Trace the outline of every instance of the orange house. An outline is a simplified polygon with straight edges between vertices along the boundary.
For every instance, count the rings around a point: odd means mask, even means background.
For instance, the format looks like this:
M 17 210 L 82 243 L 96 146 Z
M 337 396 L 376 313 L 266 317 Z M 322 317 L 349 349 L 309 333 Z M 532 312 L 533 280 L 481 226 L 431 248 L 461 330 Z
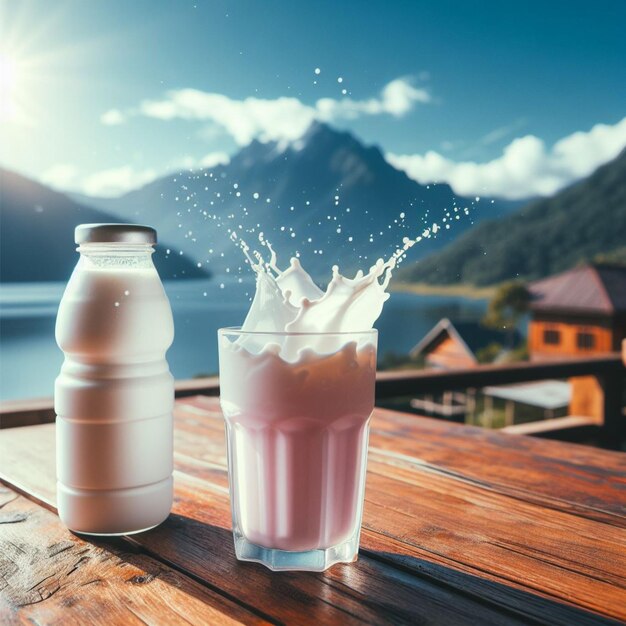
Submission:
M 606 265 L 586 265 L 530 284 L 529 288 L 534 300 L 531 306 L 532 316 L 528 332 L 528 348 L 531 360 L 570 356 L 578 357 L 620 350 L 622 340 L 626 337 L 626 268 Z
M 568 271 L 530 284 L 529 289 L 533 297 L 531 308 L 532 316 L 528 331 L 528 347 L 530 359 L 536 361 L 567 357 L 582 357 L 620 350 L 622 340 L 626 337 L 626 267 L 596 264 L 577 267 Z M 572 397 L 569 414 L 600 417 L 602 410 L 602 393 L 595 377 L 572 379 Z

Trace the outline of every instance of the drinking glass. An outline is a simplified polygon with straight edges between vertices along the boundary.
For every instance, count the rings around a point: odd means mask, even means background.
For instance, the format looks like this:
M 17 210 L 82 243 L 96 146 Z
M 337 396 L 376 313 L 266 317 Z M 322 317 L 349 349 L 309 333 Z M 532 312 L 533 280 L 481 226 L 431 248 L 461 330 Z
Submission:
M 300 333 L 246 332 L 235 327 L 218 330 L 221 402 L 226 424 L 229 478 L 234 538 L 237 559 L 258 562 L 273 570 L 297 570 L 322 571 L 337 562 L 351 562 L 357 559 L 362 514 L 370 416 L 374 407 L 377 331 L 341 333 Z

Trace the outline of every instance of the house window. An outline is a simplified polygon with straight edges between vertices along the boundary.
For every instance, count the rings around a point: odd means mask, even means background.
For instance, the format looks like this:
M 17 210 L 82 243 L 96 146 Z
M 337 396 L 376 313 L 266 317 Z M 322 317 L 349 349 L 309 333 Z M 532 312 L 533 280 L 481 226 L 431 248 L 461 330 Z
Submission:
M 592 350 L 595 346 L 595 336 L 588 332 L 577 332 L 577 347 L 582 350 Z
M 549 345 L 558 345 L 560 342 L 560 331 L 552 329 L 548 329 L 543 331 L 543 338 L 544 344 Z

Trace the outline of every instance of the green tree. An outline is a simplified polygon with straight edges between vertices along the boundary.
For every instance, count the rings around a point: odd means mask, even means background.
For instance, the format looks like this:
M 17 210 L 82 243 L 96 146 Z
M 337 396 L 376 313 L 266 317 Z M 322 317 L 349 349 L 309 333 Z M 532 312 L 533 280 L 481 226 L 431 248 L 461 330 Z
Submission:
M 516 329 L 521 319 L 528 311 L 531 300 L 531 295 L 524 283 L 517 281 L 511 281 L 503 284 L 499 287 L 489 303 L 486 314 L 483 319 L 484 324 L 493 328 L 501 329 L 508 332 L 509 340 L 509 348 L 511 348 L 515 329 Z

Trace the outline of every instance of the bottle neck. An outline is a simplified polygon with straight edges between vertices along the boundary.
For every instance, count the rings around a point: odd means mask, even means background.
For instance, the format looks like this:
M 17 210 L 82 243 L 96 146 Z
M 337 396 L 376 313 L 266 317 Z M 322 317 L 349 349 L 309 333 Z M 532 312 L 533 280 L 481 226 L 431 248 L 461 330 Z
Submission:
M 77 249 L 81 256 L 80 262 L 85 269 L 122 269 L 126 270 L 139 269 L 153 269 L 152 255 L 154 250 L 151 244 L 107 243 L 89 243 L 80 245 Z

